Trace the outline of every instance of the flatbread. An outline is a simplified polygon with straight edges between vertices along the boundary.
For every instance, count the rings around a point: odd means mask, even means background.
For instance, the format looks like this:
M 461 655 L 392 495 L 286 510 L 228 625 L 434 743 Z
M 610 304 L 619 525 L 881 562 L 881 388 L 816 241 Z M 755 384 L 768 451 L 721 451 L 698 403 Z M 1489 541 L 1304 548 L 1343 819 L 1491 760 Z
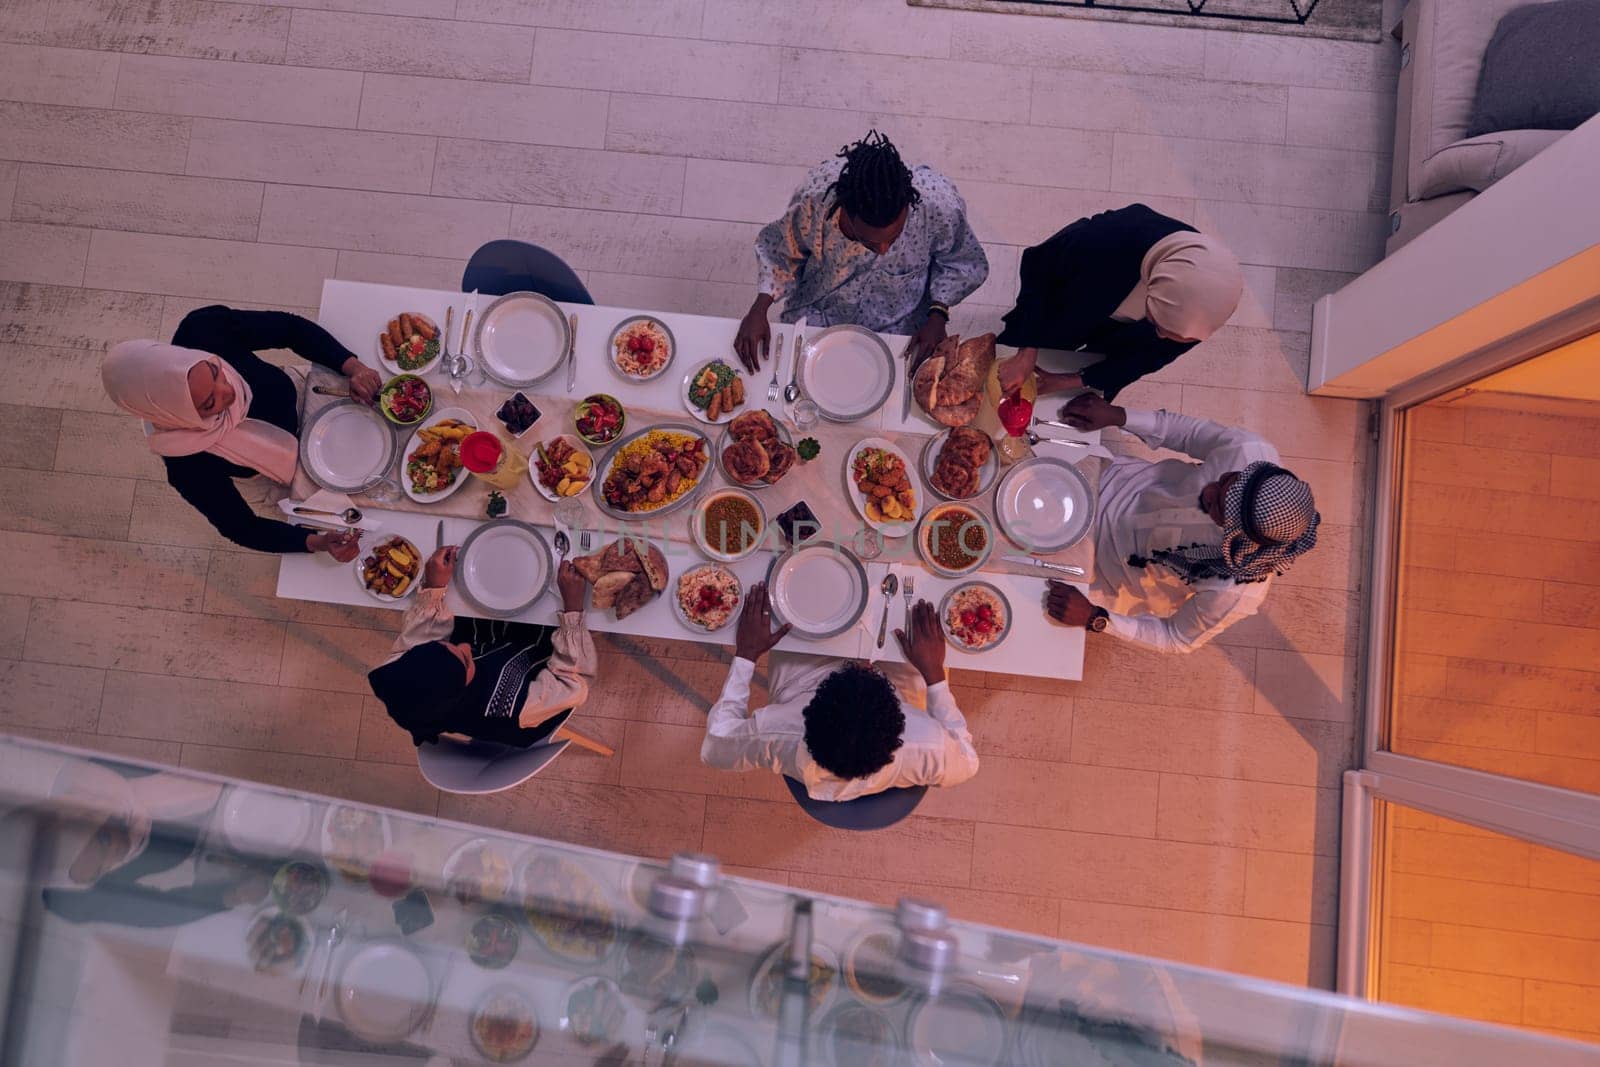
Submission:
M 663 553 L 653 545 L 647 545 L 644 553 L 639 552 L 639 542 L 634 542 L 634 550 L 643 567 L 643 572 L 652 591 L 658 593 L 666 589 L 669 573 L 667 560 Z
M 594 584 L 592 600 L 592 607 L 598 610 L 610 608 L 617 599 L 623 589 L 630 585 L 636 576 L 629 571 L 611 571 L 603 575 Z

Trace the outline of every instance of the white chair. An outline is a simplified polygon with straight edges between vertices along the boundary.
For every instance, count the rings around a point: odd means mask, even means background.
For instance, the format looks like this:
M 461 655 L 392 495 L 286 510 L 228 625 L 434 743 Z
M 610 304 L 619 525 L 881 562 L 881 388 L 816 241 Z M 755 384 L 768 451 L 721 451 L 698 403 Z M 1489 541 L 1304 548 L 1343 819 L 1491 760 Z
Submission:
M 438 740 L 417 746 L 419 768 L 425 780 L 441 791 L 469 795 L 487 794 L 513 788 L 539 773 L 570 745 L 575 744 L 608 757 L 614 753 L 609 747 L 567 729 L 565 725 L 573 710 L 569 709 L 561 714 L 547 741 L 527 747 L 508 746 L 495 743 L 441 736 Z

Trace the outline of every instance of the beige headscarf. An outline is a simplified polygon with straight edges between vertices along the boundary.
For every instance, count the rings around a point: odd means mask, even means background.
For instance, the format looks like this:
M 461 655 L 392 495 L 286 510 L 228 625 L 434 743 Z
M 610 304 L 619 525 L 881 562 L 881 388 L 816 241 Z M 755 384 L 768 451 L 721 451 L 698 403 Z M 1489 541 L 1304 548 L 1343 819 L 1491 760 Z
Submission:
M 247 417 L 252 395 L 246 381 L 224 360 L 210 353 L 149 340 L 133 340 L 115 345 L 102 364 L 102 379 L 109 396 L 118 407 L 146 420 L 146 438 L 152 451 L 166 457 L 208 452 L 258 471 L 280 484 L 290 484 L 296 469 L 298 446 L 295 436 L 267 422 Z M 215 359 L 221 377 L 228 381 L 237 396 L 233 404 L 214 415 L 202 418 L 195 409 L 186 377 L 195 364 Z
M 1199 341 L 1207 339 L 1229 319 L 1243 294 L 1243 280 L 1238 261 L 1232 252 L 1217 239 L 1195 231 L 1178 231 L 1154 243 L 1142 260 L 1140 282 L 1118 308 L 1113 317 L 1127 319 L 1147 318 L 1166 333 Z

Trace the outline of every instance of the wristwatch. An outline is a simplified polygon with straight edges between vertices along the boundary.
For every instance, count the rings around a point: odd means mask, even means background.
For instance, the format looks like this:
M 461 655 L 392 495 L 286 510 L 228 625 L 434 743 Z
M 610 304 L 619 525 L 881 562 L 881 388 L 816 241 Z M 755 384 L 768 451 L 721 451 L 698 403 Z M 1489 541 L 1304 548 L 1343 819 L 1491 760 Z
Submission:
M 1104 632 L 1107 628 L 1109 623 L 1109 612 L 1102 607 L 1096 607 L 1085 626 L 1088 631 L 1096 633 Z

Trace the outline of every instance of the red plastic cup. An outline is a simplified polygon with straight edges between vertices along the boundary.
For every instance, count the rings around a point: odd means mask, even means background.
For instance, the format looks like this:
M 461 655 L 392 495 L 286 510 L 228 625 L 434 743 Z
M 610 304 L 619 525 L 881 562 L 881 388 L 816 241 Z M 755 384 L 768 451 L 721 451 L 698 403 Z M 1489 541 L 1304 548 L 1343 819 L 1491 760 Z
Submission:
M 490 474 L 497 469 L 504 453 L 504 446 L 496 434 L 485 431 L 475 431 L 463 439 L 460 448 L 461 461 L 468 470 L 480 474 Z
M 1020 437 L 1029 426 L 1034 408 L 1033 402 L 1022 396 L 1020 392 L 1014 392 L 1003 397 L 997 406 L 997 415 L 1002 425 L 1010 436 Z
M 410 889 L 412 882 L 412 864 L 411 857 L 402 853 L 388 852 L 379 856 L 370 867 L 367 880 L 374 893 L 386 898 L 397 898 L 403 895 Z

